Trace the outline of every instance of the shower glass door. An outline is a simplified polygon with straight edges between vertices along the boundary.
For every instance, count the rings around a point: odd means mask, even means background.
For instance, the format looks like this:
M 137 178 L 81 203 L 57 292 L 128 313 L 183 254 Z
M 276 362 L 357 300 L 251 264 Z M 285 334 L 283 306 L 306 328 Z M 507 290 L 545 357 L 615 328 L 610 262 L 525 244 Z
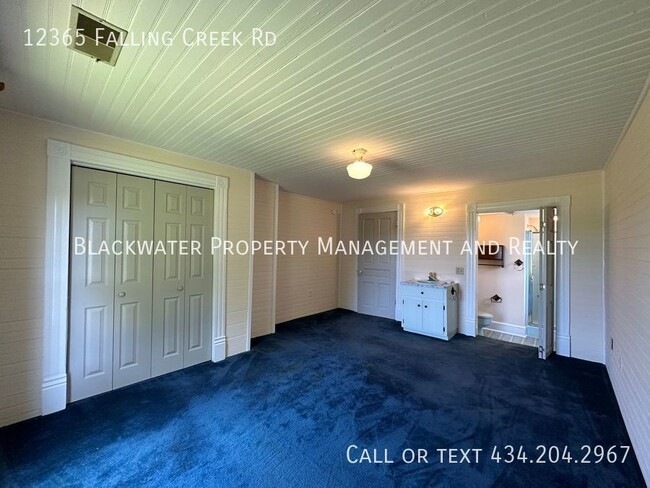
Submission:
M 539 313 L 540 295 L 539 291 L 540 277 L 540 261 L 538 255 L 532 255 L 528 252 L 525 257 L 525 265 L 527 281 L 526 298 L 526 305 L 527 327 L 526 335 L 537 337 L 537 328 L 539 325 Z M 539 242 L 539 231 L 530 229 L 525 231 L 526 249 L 536 249 Z

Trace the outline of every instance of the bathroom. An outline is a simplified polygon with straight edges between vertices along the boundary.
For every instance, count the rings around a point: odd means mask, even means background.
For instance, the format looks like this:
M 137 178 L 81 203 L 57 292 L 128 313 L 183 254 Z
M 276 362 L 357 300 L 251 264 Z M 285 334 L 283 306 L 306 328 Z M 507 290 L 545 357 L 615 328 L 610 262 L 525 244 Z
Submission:
M 492 339 L 535 347 L 538 347 L 539 311 L 539 256 L 525 251 L 536 247 L 539 239 L 539 211 L 535 210 L 506 213 L 486 213 L 479 215 L 478 242 L 498 244 L 485 248 L 483 253 L 478 256 L 477 289 L 477 302 L 479 334 Z M 519 246 L 510 246 L 514 242 L 524 243 Z

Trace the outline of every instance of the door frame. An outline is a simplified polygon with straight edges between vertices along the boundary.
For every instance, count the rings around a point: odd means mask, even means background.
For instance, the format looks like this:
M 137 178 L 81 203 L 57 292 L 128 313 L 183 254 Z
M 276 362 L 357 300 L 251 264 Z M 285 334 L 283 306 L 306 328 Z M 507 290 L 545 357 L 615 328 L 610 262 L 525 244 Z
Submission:
M 524 211 L 549 206 L 557 208 L 558 225 L 556 240 L 570 241 L 571 196 L 557 196 L 551 197 L 501 202 L 481 203 L 467 203 L 467 217 L 466 228 L 467 242 L 474 243 L 478 237 L 478 215 L 482 213 Z M 556 256 L 555 317 L 556 336 L 555 340 L 556 354 L 571 357 L 570 316 L 570 270 L 571 256 L 569 252 Z M 478 332 L 476 294 L 478 263 L 474 253 L 466 253 L 466 288 L 465 315 L 461 332 L 466 335 L 476 336 Z
M 213 235 L 223 240 L 227 239 L 227 199 L 229 182 L 228 178 L 165 164 L 80 146 L 48 138 L 47 145 L 47 187 L 46 210 L 44 307 L 44 334 L 42 396 L 42 415 L 65 409 L 68 397 L 68 352 L 70 213 L 71 169 L 72 165 L 162 180 L 205 188 L 214 189 L 214 224 Z M 213 362 L 222 361 L 226 356 L 225 318 L 226 292 L 226 256 L 217 252 L 213 257 L 212 337 L 211 358 Z
M 358 232 L 359 215 L 368 213 L 397 212 L 397 234 L 396 238 L 400 245 L 400 250 L 404 234 L 404 203 L 399 203 L 366 207 L 360 207 L 356 209 L 355 230 L 357 234 L 357 240 L 359 239 Z M 402 253 L 397 253 L 395 280 L 395 305 L 394 320 L 401 321 L 402 315 L 402 311 L 400 295 L 400 283 L 402 279 L 403 259 Z M 355 290 L 354 311 L 358 311 L 358 273 L 355 272 Z M 359 256 L 357 256 L 357 261 L 356 265 L 358 270 L 359 263 L 358 262 Z

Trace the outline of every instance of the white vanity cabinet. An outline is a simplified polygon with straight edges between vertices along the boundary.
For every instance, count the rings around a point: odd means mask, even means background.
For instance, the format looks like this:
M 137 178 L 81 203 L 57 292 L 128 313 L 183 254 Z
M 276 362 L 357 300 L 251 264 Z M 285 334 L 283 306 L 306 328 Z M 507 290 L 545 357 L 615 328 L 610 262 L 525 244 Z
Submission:
M 458 284 L 452 284 L 444 285 L 424 283 L 416 281 L 406 281 L 401 283 L 402 315 L 402 326 L 405 331 L 417 333 L 441 339 L 448 340 L 455 335 L 458 329 Z

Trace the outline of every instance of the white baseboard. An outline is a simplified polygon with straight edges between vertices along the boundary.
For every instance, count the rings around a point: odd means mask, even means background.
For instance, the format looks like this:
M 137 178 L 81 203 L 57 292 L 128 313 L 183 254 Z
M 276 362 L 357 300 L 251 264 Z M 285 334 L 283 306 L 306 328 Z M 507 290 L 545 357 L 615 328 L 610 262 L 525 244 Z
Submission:
M 496 330 L 510 334 L 515 335 L 522 336 L 526 336 L 526 327 L 524 326 L 496 321 L 492 321 L 492 323 L 486 327 Z
M 42 386 L 42 415 L 46 415 L 66 409 L 67 399 L 67 376 L 65 375 L 44 379 Z
M 223 361 L 226 357 L 226 337 L 219 337 L 214 339 L 212 349 L 212 355 L 211 360 L 214 362 Z
M 535 326 L 527 325 L 526 328 L 526 335 L 529 336 L 534 337 L 538 337 L 539 335 L 539 326 Z
M 477 336 L 476 335 L 476 324 L 474 320 L 469 319 L 464 321 L 460 324 L 460 325 L 458 333 L 468 336 L 473 337 Z
M 571 357 L 570 346 L 570 336 L 566 335 L 560 335 L 558 334 L 556 338 L 556 353 L 561 356 Z

